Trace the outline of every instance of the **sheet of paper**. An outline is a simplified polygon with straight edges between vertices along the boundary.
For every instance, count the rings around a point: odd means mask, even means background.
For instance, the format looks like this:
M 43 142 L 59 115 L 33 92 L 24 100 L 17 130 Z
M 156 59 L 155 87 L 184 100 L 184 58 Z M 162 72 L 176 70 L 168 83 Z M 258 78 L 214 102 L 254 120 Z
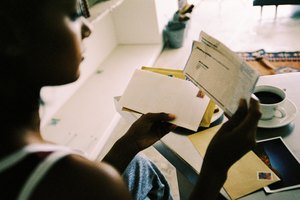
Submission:
M 230 116 L 236 111 L 238 104 L 240 98 L 244 98 L 249 101 L 259 76 L 260 75 L 237 55 L 223 44 L 217 40 L 203 32 L 200 33 L 200 41 L 194 41 L 192 51 L 184 70 L 185 75 L 197 86 L 203 90 L 204 90 L 207 95 L 214 100 L 216 104 Z
M 266 186 L 279 180 L 278 176 L 254 153 L 251 151 L 243 157 L 232 166 L 229 171 L 227 179 L 224 185 L 225 190 L 232 199 L 236 199 L 251 193 Z M 189 138 L 195 147 L 198 151 L 200 155 L 204 157 L 207 148 L 211 140 L 222 125 L 219 125 L 212 128 L 210 128 L 204 131 L 199 132 L 189 136 Z M 271 178 L 266 179 L 262 179 L 258 177 L 262 173 L 271 173 Z
M 171 77 L 143 70 L 136 70 L 133 75 L 119 102 L 122 107 L 144 114 L 150 112 L 163 112 L 175 114 L 177 118 L 172 123 L 185 128 L 195 131 L 197 130 L 209 102 L 209 97 L 202 98 L 196 97 L 199 89 L 189 81 Z

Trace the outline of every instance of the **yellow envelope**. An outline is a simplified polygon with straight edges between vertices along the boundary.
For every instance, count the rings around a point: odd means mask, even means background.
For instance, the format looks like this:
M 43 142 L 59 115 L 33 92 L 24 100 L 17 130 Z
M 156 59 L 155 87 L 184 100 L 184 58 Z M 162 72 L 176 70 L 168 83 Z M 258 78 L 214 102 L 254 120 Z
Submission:
M 200 123 L 200 127 L 209 127 L 211 122 L 212 116 L 213 118 L 214 111 L 216 107 L 216 104 L 211 100 L 210 100 L 205 112 L 203 117 Z
M 254 152 L 250 151 L 230 168 L 228 173 L 228 177 L 224 185 L 225 190 L 232 199 L 236 199 L 251 193 L 268 185 L 275 182 L 279 181 L 280 179 Z M 209 143 L 221 126 L 221 125 L 216 126 L 189 136 L 188 137 L 191 141 L 202 157 L 204 157 L 207 148 Z M 270 172 L 272 175 L 270 180 L 264 179 L 262 180 L 258 179 L 258 172 Z
M 186 78 L 183 72 L 183 70 L 176 70 L 172 69 L 160 68 L 146 67 L 144 66 L 140 69 L 145 70 L 147 70 L 153 72 L 161 74 L 175 77 L 180 79 L 184 79 Z M 216 106 L 215 104 L 211 99 L 206 109 L 203 117 L 201 121 L 199 126 L 204 127 L 209 127 L 214 113 L 215 107 Z

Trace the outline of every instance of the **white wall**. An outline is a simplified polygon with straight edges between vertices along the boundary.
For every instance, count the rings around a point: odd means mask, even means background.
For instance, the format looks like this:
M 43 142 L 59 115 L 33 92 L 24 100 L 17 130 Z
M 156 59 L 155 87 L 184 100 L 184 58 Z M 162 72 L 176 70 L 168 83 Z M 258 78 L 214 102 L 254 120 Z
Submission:
M 113 16 L 116 29 L 117 38 L 120 44 L 162 44 L 162 34 L 164 27 L 167 23 L 169 19 L 171 19 L 175 11 L 178 10 L 178 4 L 177 0 L 125 0 L 122 4 L 113 11 Z

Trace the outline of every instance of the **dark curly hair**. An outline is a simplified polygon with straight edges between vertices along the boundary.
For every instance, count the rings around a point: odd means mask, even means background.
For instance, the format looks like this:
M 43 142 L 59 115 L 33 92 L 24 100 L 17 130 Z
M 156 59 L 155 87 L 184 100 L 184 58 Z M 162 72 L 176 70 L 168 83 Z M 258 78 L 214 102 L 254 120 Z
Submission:
M 7 46 L 14 37 L 10 36 L 14 34 L 12 26 L 17 26 L 24 30 L 31 28 L 28 23 L 39 16 L 42 9 L 39 8 L 45 5 L 45 0 L 34 0 L 30 1 L 18 0 L 1 0 L 0 15 L 1 19 L 0 24 L 0 88 L 1 95 L 0 96 L 0 113 L 2 113 L 0 118 L 1 124 L 5 123 L 7 125 L 12 127 L 17 124 L 26 123 L 27 120 L 30 120 L 32 112 L 38 108 L 39 102 L 39 89 L 26 84 L 26 76 L 19 71 L 20 67 L 22 67 L 22 61 L 9 56 Z

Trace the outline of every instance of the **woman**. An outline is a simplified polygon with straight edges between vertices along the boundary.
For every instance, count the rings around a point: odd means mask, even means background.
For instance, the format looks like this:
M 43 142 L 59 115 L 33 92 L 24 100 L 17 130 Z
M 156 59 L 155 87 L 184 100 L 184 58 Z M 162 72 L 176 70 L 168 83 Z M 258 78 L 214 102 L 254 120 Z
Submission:
M 1 62 L 0 66 L 1 108 L 0 173 L 0 189 L 1 199 L 130 199 L 139 195 L 130 193 L 120 174 L 124 172 L 137 153 L 150 146 L 176 127 L 170 123 L 176 117 L 171 114 L 161 113 L 151 113 L 144 115 L 134 123 L 123 137 L 117 141 L 101 163 L 97 165 L 90 161 L 66 148 L 51 144 L 43 140 L 40 131 L 39 107 L 40 99 L 39 94 L 42 87 L 66 84 L 76 81 L 79 76 L 79 66 L 82 59 L 82 41 L 92 33 L 88 23 L 83 19 L 78 0 L 35 0 L 29 1 L 13 0 L 1 1 L 0 14 L 1 18 L 0 25 Z M 222 127 L 213 139 L 206 153 L 199 178 L 191 197 L 197 199 L 215 199 L 226 178 L 229 167 L 251 149 L 255 143 L 255 133 L 260 114 L 258 110 L 258 103 L 252 99 L 248 109 L 245 100 L 241 100 L 239 108 L 233 117 L 226 123 Z

